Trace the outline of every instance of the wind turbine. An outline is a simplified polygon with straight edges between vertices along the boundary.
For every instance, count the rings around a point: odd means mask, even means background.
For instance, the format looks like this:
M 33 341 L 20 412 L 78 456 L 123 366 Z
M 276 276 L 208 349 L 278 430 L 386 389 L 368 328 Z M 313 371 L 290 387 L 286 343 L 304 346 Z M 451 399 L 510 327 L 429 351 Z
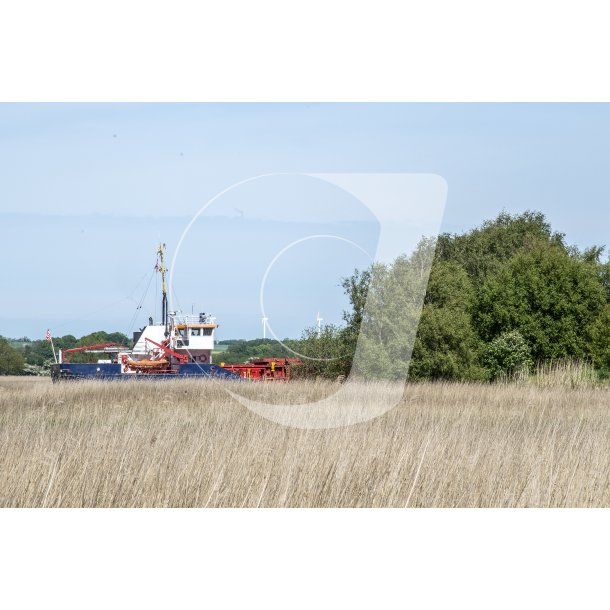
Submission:
M 324 319 L 320 317 L 320 313 L 318 312 L 316 320 L 317 326 L 317 335 L 319 339 L 321 335 L 321 323 L 323 320 Z
M 266 339 L 266 330 L 268 318 L 267 317 L 263 317 L 262 319 L 263 331 L 263 339 Z

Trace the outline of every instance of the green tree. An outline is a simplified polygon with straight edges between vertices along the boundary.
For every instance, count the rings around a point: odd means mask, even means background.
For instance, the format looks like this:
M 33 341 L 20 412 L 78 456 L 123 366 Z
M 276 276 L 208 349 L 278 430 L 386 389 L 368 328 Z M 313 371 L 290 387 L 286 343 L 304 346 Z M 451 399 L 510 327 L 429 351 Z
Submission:
M 6 339 L 0 337 L 0 375 L 19 375 L 23 373 L 24 366 L 25 362 L 22 356 L 19 352 L 12 348 Z
M 416 336 L 417 328 L 422 311 L 430 267 L 434 256 L 434 239 L 422 239 L 413 253 L 409 256 L 404 255 L 399 257 L 390 265 L 377 264 L 372 267 L 365 307 L 352 370 L 357 375 L 371 379 L 406 379 Z
M 65 335 L 61 337 L 54 337 L 53 341 L 56 351 L 60 350 L 64 350 L 76 347 L 108 342 L 113 342 L 125 345 L 129 345 L 129 340 L 124 334 L 119 332 L 109 333 L 102 331 L 98 331 L 77 339 L 72 335 Z M 37 340 L 25 345 L 22 352 L 27 364 L 39 367 L 47 365 L 54 360 L 51 344 L 45 340 Z M 72 362 L 95 362 L 99 358 L 99 354 L 87 354 L 77 353 L 72 356 Z
M 104 343 L 118 343 L 127 346 L 130 342 L 127 336 L 122 333 L 118 332 L 109 333 L 104 331 L 96 331 L 80 338 L 77 343 L 77 346 L 83 346 Z
M 439 307 L 444 307 L 466 311 L 471 311 L 476 301 L 476 295 L 472 281 L 462 265 L 452 261 L 435 261 L 431 269 L 426 291 L 425 304 L 430 304 Z
M 595 368 L 601 371 L 605 377 L 610 376 L 610 304 L 606 304 L 603 308 L 600 314 L 592 323 L 588 329 L 586 334 L 589 340 L 589 353 L 591 362 Z
M 481 380 L 486 378 L 486 373 L 479 363 L 481 344 L 472 326 L 470 314 L 460 309 L 442 308 L 427 304 L 423 310 L 418 330 L 409 371 L 409 378 L 417 380 L 429 379 L 438 380 Z
M 610 372 L 610 310 L 610 262 L 601 263 L 604 248 L 595 246 L 582 251 L 566 245 L 563 234 L 554 232 L 543 214 L 529 211 L 519 215 L 503 214 L 462 235 L 441 235 L 438 240 L 411 360 L 410 378 L 479 379 L 493 376 L 497 364 L 489 360 L 489 344 L 505 333 L 518 330 L 536 361 L 564 358 L 585 358 Z M 362 320 L 366 320 L 364 336 L 358 344 L 359 362 L 365 362 L 365 373 L 389 378 L 402 376 L 414 321 L 418 316 L 418 305 L 413 298 L 417 291 L 417 269 L 423 270 L 427 249 L 420 247 L 412 257 L 400 257 L 391 265 L 374 265 L 365 274 L 359 273 L 343 283 L 352 304 L 352 311 L 345 317 L 351 345 L 355 347 Z M 494 369 L 486 372 L 485 364 Z
M 454 262 L 441 262 L 434 263 L 431 271 L 426 293 L 425 302 L 418 328 L 409 373 L 410 379 L 481 379 L 485 377 L 485 372 L 479 365 L 481 343 L 473 326 L 471 312 L 475 302 L 475 293 L 472 282 L 463 267 Z
M 350 303 L 351 310 L 343 312 L 343 318 L 346 325 L 338 340 L 342 342 L 345 350 L 351 360 L 355 351 L 364 314 L 373 267 L 361 271 L 356 268 L 352 276 L 341 279 L 341 285 Z
M 23 355 L 27 364 L 38 366 L 43 366 L 49 359 L 53 359 L 53 354 L 51 344 L 44 340 L 37 340 L 24 347 Z
M 595 264 L 573 255 L 557 245 L 537 244 L 516 254 L 485 282 L 481 289 L 475 321 L 481 337 L 489 342 L 505 332 L 518 330 L 531 348 L 533 358 L 537 361 L 564 358 L 588 358 L 591 354 L 590 343 L 592 330 L 606 303 L 606 293 L 599 279 Z
M 440 261 L 452 261 L 463 267 L 474 282 L 475 287 L 479 287 L 489 275 L 497 272 L 502 265 L 520 251 L 535 244 L 552 244 L 565 251 L 566 247 L 563 234 L 552 231 L 550 224 L 542 213 L 529 211 L 519 215 L 513 215 L 503 212 L 496 219 L 484 222 L 481 226 L 461 235 L 442 234 L 437 241 L 436 259 Z

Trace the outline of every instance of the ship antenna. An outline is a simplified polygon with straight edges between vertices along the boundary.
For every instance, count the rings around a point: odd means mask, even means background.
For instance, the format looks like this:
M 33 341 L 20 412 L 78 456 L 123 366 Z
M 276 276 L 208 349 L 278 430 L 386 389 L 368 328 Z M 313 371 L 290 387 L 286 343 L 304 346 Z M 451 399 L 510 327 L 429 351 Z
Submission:
M 167 328 L 168 322 L 168 308 L 167 297 L 166 274 L 166 268 L 164 259 L 165 249 L 166 247 L 164 243 L 160 243 L 157 253 L 159 259 L 157 266 L 158 271 L 161 273 L 162 281 L 162 306 L 161 310 L 162 314 L 162 322 Z

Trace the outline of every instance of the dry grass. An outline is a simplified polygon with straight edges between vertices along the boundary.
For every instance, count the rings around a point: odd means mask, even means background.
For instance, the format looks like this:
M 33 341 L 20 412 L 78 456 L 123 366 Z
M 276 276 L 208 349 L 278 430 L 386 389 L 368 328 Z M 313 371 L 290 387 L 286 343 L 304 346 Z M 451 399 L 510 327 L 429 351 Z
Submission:
M 593 387 L 539 387 L 535 385 L 490 385 L 428 384 L 408 386 L 402 404 L 383 416 L 363 424 L 331 430 L 302 430 L 286 428 L 253 414 L 226 395 L 221 384 L 199 381 L 156 383 L 86 383 L 51 385 L 47 379 L 0 378 L 0 507 L 163 507 L 350 506 L 503 507 L 610 506 L 610 413 L 607 390 Z M 288 396 L 297 402 L 333 391 L 331 384 L 299 382 L 286 386 L 248 385 L 249 394 L 265 392 L 278 399 Z
M 595 370 L 591 364 L 584 361 L 559 360 L 543 363 L 538 365 L 534 374 L 530 380 L 540 387 L 588 388 L 599 386 L 598 377 Z

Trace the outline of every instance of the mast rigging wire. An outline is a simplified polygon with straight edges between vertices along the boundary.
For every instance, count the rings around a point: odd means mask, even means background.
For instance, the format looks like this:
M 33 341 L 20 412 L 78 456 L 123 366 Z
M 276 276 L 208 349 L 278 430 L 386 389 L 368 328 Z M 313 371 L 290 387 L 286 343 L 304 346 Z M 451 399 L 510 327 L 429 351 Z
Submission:
M 128 337 L 132 334 L 133 328 L 139 312 L 142 309 L 143 303 L 148 293 L 151 283 L 156 271 L 156 265 L 152 271 L 147 284 L 144 292 L 138 304 L 130 322 L 129 326 L 129 330 L 127 335 Z

